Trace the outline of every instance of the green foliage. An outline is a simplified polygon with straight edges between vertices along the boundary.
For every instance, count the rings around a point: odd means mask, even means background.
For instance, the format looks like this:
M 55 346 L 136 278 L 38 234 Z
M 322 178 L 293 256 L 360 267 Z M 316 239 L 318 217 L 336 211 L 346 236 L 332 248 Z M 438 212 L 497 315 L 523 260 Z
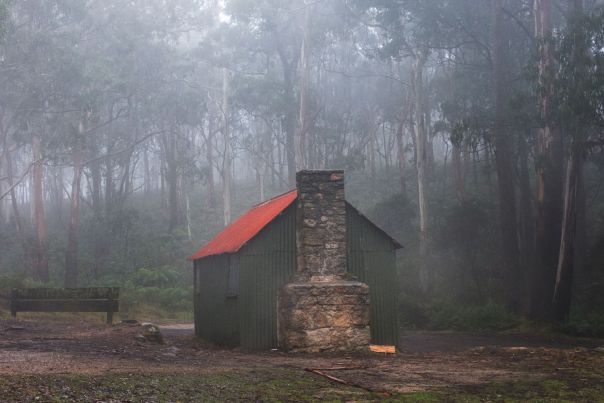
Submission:
M 431 305 L 429 309 L 429 313 L 430 321 L 428 326 L 433 329 L 438 330 L 461 330 L 465 331 L 502 330 L 513 328 L 520 324 L 519 318 L 509 313 L 502 305 L 490 302 L 483 305 L 465 306 L 447 301 Z
M 4 40 L 4 36 L 6 31 L 6 26 L 8 22 L 8 1 L 10 0 L 0 0 L 0 41 Z
M 22 274 L 18 275 L 0 275 L 0 289 L 6 289 L 6 290 L 14 288 L 29 288 L 48 287 L 48 284 L 45 284 L 35 281 L 28 277 Z
M 168 266 L 163 266 L 155 268 L 141 268 L 139 269 L 131 275 L 130 280 L 134 285 L 144 287 L 155 287 L 159 288 L 168 286 L 168 285 L 176 283 L 180 273 L 178 273 L 179 269 Z
M 590 14 L 574 15 L 570 20 L 569 25 L 562 31 L 557 39 L 556 54 L 558 68 L 546 85 L 555 85 L 555 97 L 562 124 L 576 140 L 586 140 L 588 135 L 585 131 L 594 127 L 604 127 L 604 8 Z
M 604 338 L 604 312 L 586 312 L 576 311 L 571 313 L 569 320 L 560 326 L 560 330 L 564 332 L 572 335 L 588 337 L 597 337 Z
M 24 276 L 16 276 L 0 275 L 0 289 L 4 289 L 21 288 L 25 287 L 27 280 Z
M 129 310 L 136 310 L 141 305 L 148 305 L 159 308 L 164 311 L 176 313 L 185 312 L 192 312 L 193 290 L 192 285 L 185 284 L 182 280 L 183 274 L 181 268 L 172 266 L 162 266 L 153 268 L 141 268 L 132 273 L 127 281 L 123 284 L 122 303 L 122 308 Z
M 490 301 L 481 305 L 464 305 L 452 300 L 423 304 L 416 299 L 404 299 L 400 302 L 400 316 L 401 324 L 406 328 L 413 328 L 437 330 L 476 331 L 500 331 L 517 327 L 522 323 L 520 318 L 508 312 L 504 306 Z
M 193 291 L 193 287 L 170 287 L 166 288 L 152 287 L 140 287 L 136 288 L 125 288 L 123 295 L 123 302 L 129 306 L 129 310 L 139 310 L 141 305 L 148 305 L 159 308 L 164 311 L 176 315 L 185 312 L 192 312 Z

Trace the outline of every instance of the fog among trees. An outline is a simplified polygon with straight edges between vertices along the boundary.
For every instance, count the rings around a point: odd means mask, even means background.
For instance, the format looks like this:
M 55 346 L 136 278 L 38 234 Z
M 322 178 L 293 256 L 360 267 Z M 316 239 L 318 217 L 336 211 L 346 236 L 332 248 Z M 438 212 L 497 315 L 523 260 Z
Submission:
M 454 319 L 468 310 L 482 310 L 484 318 L 524 318 L 565 323 L 578 332 L 604 332 L 604 2 L 595 0 L 318 0 L 0 0 L 0 286 L 118 286 L 125 289 L 123 307 L 145 304 L 173 312 L 191 311 L 192 275 L 187 257 L 252 205 L 294 188 L 297 169 L 345 169 L 347 199 L 406 247 L 398 253 L 401 322 L 408 327 L 455 326 Z

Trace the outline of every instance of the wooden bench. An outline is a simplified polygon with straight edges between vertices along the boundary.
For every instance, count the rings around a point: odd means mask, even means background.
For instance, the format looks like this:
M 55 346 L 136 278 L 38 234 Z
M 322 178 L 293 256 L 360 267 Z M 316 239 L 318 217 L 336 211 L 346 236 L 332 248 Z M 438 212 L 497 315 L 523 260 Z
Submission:
M 107 312 L 107 323 L 111 324 L 113 320 L 113 312 L 119 312 L 119 288 L 101 287 L 93 288 L 43 288 L 13 289 L 11 296 L 11 315 L 15 319 L 17 312 Z

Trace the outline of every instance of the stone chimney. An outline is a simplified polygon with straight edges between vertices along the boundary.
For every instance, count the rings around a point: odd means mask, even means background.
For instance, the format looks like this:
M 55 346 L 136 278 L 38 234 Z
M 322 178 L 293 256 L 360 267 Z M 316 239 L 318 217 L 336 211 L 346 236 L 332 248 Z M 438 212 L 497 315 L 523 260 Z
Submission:
M 297 222 L 296 233 L 297 273 L 292 282 L 284 286 L 279 296 L 279 337 L 281 346 L 287 350 L 308 352 L 329 351 L 350 351 L 367 349 L 369 344 L 369 289 L 366 284 L 349 279 L 347 270 L 346 219 L 346 205 L 344 191 L 344 173 L 340 170 L 311 171 L 305 170 L 297 173 Z

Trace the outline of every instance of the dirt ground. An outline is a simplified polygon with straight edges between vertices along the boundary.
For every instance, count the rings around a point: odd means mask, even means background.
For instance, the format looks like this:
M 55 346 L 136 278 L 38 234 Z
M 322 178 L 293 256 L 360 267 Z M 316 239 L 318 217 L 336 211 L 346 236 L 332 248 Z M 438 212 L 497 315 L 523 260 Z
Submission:
M 119 324 L 109 327 L 97 322 L 56 320 L 0 320 L 0 375 L 65 374 L 80 374 L 101 375 L 116 373 L 212 373 L 237 370 L 265 370 L 280 368 L 303 373 L 305 369 L 313 368 L 367 390 L 405 393 L 455 387 L 469 387 L 497 382 L 551 378 L 579 368 L 604 368 L 604 355 L 601 351 L 604 342 L 596 340 L 554 339 L 517 334 L 501 335 L 480 335 L 457 333 L 435 333 L 405 332 L 402 337 L 403 350 L 394 355 L 369 354 L 351 355 L 309 355 L 287 354 L 279 351 L 255 352 L 222 348 L 206 344 L 194 338 L 192 324 L 168 324 L 160 327 L 165 341 L 164 345 L 140 339 L 141 327 L 136 324 Z

